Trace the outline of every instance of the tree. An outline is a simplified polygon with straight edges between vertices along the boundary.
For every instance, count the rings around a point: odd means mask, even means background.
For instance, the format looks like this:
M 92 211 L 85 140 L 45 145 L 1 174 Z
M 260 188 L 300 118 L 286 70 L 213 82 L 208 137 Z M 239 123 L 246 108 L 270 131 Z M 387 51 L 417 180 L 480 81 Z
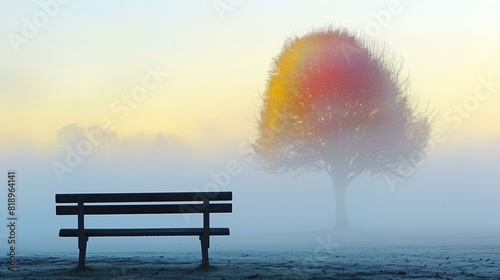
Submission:
M 263 105 L 258 126 L 258 136 L 253 145 L 255 153 L 265 170 L 278 173 L 292 171 L 326 171 L 330 176 L 334 185 L 336 210 L 336 229 L 348 228 L 345 200 L 346 190 L 352 180 L 361 174 L 375 175 L 380 174 L 393 177 L 401 176 L 401 159 L 407 158 L 416 151 L 422 151 L 429 139 L 431 119 L 428 113 L 417 113 L 414 107 L 415 100 L 408 89 L 408 78 L 401 78 L 402 66 L 383 49 L 375 49 L 345 29 L 329 29 L 324 31 L 317 31 L 287 40 L 282 51 L 273 61 L 263 98 Z
M 86 128 L 76 123 L 72 123 L 66 125 L 57 131 L 57 135 L 56 142 L 62 149 L 66 146 L 75 147 L 82 141 L 88 140 L 92 139 L 94 145 L 99 148 L 103 150 L 107 149 L 110 146 L 117 141 L 117 132 L 108 130 L 104 131 L 100 126 L 96 125 L 90 126 Z
M 80 125 L 76 123 L 72 123 L 66 125 L 60 129 L 58 130 L 57 135 L 56 143 L 64 147 L 65 145 L 74 146 L 80 141 L 84 139 L 85 139 L 84 133 L 85 129 L 85 128 Z

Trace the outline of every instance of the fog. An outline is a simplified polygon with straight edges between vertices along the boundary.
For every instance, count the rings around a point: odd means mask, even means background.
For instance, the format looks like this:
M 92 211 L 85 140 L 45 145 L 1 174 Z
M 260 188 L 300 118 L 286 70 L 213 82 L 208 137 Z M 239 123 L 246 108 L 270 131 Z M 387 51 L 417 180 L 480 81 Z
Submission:
M 286 242 L 287 233 L 310 233 L 333 229 L 335 222 L 334 190 L 330 179 L 326 173 L 270 174 L 257 170 L 258 166 L 246 152 L 249 146 L 247 141 L 228 143 L 223 148 L 200 155 L 187 142 L 173 136 L 156 136 L 121 139 L 104 150 L 97 150 L 82 158 L 81 163 L 64 174 L 60 182 L 53 167 L 55 161 L 64 162 L 64 153 L 57 145 L 49 153 L 26 149 L 2 152 L 1 170 L 17 170 L 18 248 L 20 252 L 30 250 L 75 250 L 76 238 L 58 238 L 58 229 L 76 227 L 76 216 L 56 216 L 54 195 L 58 193 L 103 192 L 225 191 L 233 191 L 233 214 L 212 214 L 211 225 L 231 228 L 231 237 L 215 238 L 233 245 L 258 240 L 274 243 Z M 362 175 L 351 184 L 347 192 L 347 211 L 352 235 L 360 231 L 378 232 L 397 231 L 416 234 L 420 231 L 476 232 L 481 233 L 500 230 L 498 172 L 499 149 L 492 144 L 479 147 L 462 147 L 454 149 L 438 149 L 414 170 L 414 174 L 403 182 L 389 182 L 380 176 L 372 178 Z M 149 215 L 139 216 L 119 216 L 86 217 L 86 226 L 129 227 L 157 227 L 163 225 L 178 227 L 201 226 L 201 215 Z M 142 242 L 119 238 L 110 242 L 118 247 L 126 241 L 127 249 L 140 249 L 155 242 L 155 238 Z M 188 239 L 190 246 L 199 246 L 189 238 L 163 238 L 161 242 L 173 243 Z M 1 251 L 7 249 L 5 227 L 2 227 Z M 7 191 L 1 191 L 0 199 L 5 202 Z M 7 211 L 2 211 L 0 218 L 6 222 Z M 108 243 L 102 240 L 95 244 Z

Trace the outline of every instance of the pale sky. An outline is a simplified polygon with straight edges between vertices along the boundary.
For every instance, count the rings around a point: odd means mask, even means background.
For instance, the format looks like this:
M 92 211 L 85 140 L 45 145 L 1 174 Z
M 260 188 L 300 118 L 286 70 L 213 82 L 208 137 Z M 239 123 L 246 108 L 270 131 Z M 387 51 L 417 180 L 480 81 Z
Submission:
M 43 150 L 53 142 L 58 129 L 69 123 L 78 123 L 84 126 L 94 125 L 106 118 L 111 120 L 120 138 L 138 134 L 154 135 L 159 132 L 178 135 L 201 149 L 232 139 L 241 139 L 253 135 L 260 104 L 259 93 L 265 89 L 266 75 L 273 57 L 279 53 L 287 37 L 302 34 L 319 27 L 343 26 L 362 34 L 377 44 L 385 44 L 403 61 L 412 81 L 412 87 L 422 106 L 428 104 L 443 116 L 447 111 L 449 116 L 435 123 L 457 139 L 480 141 L 499 138 L 500 96 L 498 85 L 490 96 L 476 104 L 469 100 L 470 117 L 459 115 L 454 106 L 462 103 L 473 94 L 480 83 L 479 77 L 492 76 L 494 81 L 500 80 L 500 37 L 495 35 L 500 28 L 500 3 L 496 1 L 294 1 L 239 1 L 232 7 L 226 0 L 214 1 L 70 1 L 66 4 L 59 4 L 56 10 L 32 37 L 16 45 L 11 42 L 13 34 L 24 37 L 25 18 L 32 22 L 43 9 L 37 1 L 2 1 L 0 5 L 1 25 L 0 55 L 2 63 L 0 79 L 0 145 L 10 148 L 21 143 Z M 134 87 L 140 86 L 149 69 L 158 67 L 169 75 L 124 118 L 112 108 L 115 101 L 120 102 L 122 95 L 130 96 Z M 382 9 L 389 13 L 391 18 L 376 18 Z M 457 115 L 464 122 L 458 124 Z

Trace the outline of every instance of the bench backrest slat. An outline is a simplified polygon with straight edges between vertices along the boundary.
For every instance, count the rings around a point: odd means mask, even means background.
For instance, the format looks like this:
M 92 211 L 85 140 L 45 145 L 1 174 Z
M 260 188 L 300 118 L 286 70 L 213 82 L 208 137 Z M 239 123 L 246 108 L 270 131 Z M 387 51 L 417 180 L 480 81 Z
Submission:
M 84 214 L 87 215 L 124 214 L 172 214 L 195 213 L 203 213 L 204 208 L 203 204 L 196 203 L 198 204 L 164 204 L 160 205 L 156 204 L 146 205 L 100 205 L 84 206 Z M 215 203 L 213 204 L 209 204 L 208 208 L 210 213 L 232 213 L 232 204 L 226 203 Z M 78 215 L 78 206 L 56 206 L 56 215 Z
M 204 197 L 206 197 L 211 201 L 227 201 L 232 200 L 232 192 L 179 192 L 175 193 L 91 193 L 69 194 L 56 194 L 56 203 L 77 203 L 79 197 L 83 197 L 85 203 L 95 203 L 118 202 L 167 202 L 196 201 L 203 201 Z
M 78 215 L 78 201 L 83 199 L 83 209 L 84 215 L 128 214 L 173 214 L 196 213 L 203 213 L 206 208 L 208 213 L 232 213 L 232 192 L 178 192 L 176 193 L 85 193 L 63 194 L 56 194 L 55 201 L 60 205 L 56 205 L 56 215 Z M 208 208 L 204 206 L 207 202 Z M 143 202 L 147 204 L 137 204 Z M 213 201 L 219 201 L 214 204 Z

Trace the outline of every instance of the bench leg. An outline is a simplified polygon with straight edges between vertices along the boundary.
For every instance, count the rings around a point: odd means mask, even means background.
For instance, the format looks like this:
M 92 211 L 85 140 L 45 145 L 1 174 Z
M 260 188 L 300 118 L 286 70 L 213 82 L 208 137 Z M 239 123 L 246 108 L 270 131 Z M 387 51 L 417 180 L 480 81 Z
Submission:
M 86 252 L 88 237 L 84 237 L 86 238 L 83 238 L 82 242 L 79 242 L 79 258 L 77 270 L 81 270 L 85 269 L 85 264 Z
M 209 266 L 208 249 L 208 236 L 201 235 L 200 238 L 201 247 L 202 259 L 202 266 L 207 267 Z

